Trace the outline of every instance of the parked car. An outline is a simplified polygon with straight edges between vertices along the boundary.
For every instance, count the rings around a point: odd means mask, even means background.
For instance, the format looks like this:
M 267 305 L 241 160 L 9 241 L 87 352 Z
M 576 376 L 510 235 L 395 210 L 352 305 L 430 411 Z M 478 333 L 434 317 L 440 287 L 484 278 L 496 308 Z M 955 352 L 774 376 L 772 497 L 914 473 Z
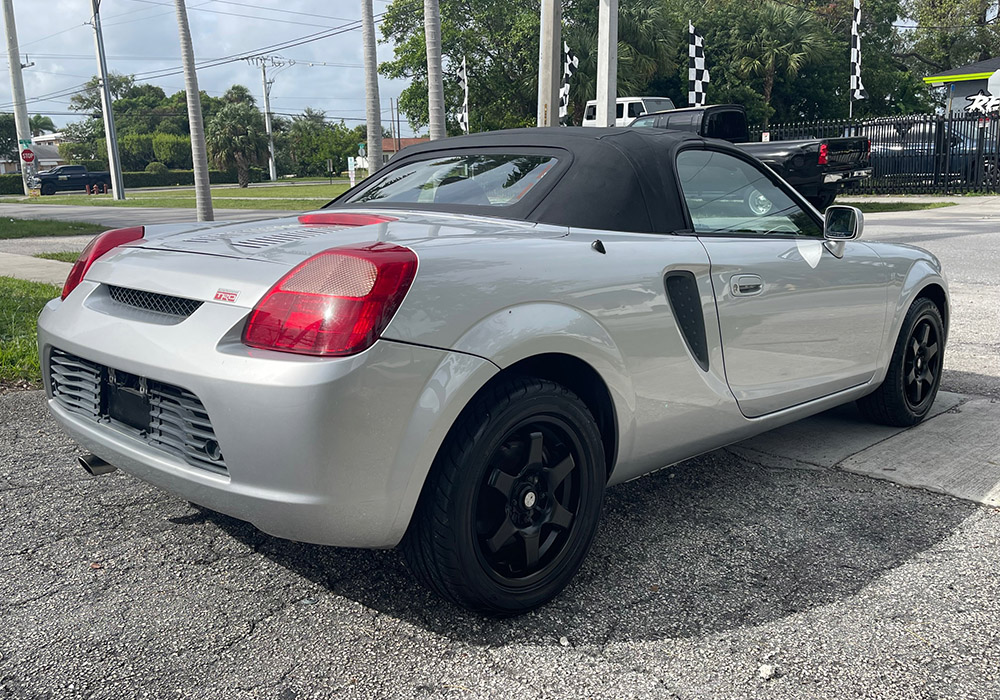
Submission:
M 33 185 L 39 188 L 42 195 L 51 195 L 59 191 L 83 190 L 96 186 L 106 190 L 111 189 L 111 179 L 110 172 L 105 171 L 97 172 L 89 172 L 86 166 L 80 165 L 62 165 L 37 174 L 36 181 Z
M 989 131 L 970 120 L 931 119 L 918 117 L 911 120 L 903 118 L 874 120 L 855 129 L 871 140 L 873 176 L 889 183 L 907 180 L 926 185 L 937 184 L 955 184 L 978 185 L 995 182 L 998 160 L 996 130 Z
M 650 127 L 690 131 L 709 138 L 721 138 L 737 145 L 763 162 L 793 186 L 821 211 L 833 203 L 837 195 L 843 188 L 871 176 L 870 143 L 866 137 L 847 137 L 750 143 L 748 124 L 745 109 L 739 105 L 715 105 L 672 110 L 642 116 L 629 124 L 633 127 Z
M 738 147 L 685 132 L 651 129 L 556 128 L 501 131 L 433 141 L 407 148 L 381 170 L 317 212 L 261 222 L 157 225 L 114 230 L 96 237 L 73 267 L 60 298 L 47 303 L 38 320 L 40 358 L 49 408 L 59 424 L 92 454 L 82 460 L 92 474 L 118 467 L 187 500 L 251 523 L 277 537 L 328 545 L 402 548 L 413 574 L 445 598 L 486 614 L 516 614 L 539 606 L 558 594 L 574 576 L 595 537 L 605 488 L 852 400 L 871 420 L 907 427 L 925 418 L 938 391 L 949 313 L 947 286 L 937 258 L 913 246 L 860 241 L 864 216 L 852 207 L 831 207 L 823 218 L 784 180 Z M 743 193 L 755 190 L 772 205 L 765 215 L 747 209 Z
M 658 112 L 662 110 L 673 110 L 675 106 L 671 99 L 666 97 L 623 97 L 616 100 L 616 126 L 626 126 L 637 117 L 652 112 Z M 582 126 L 589 127 L 598 127 L 597 116 L 597 100 L 589 100 L 585 106 Z

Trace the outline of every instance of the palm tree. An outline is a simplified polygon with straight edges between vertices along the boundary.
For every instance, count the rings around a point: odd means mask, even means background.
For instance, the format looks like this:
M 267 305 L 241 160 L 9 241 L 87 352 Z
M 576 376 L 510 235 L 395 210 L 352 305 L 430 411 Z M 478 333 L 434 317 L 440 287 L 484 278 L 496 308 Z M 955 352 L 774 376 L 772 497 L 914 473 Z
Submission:
M 250 90 L 244 86 L 239 84 L 235 84 L 228 88 L 221 99 L 227 103 L 233 104 L 240 103 L 252 106 L 256 106 L 256 101 Z
M 369 175 L 377 171 L 382 165 L 382 129 L 381 124 L 376 47 L 372 0 L 362 0 L 362 26 L 363 34 L 366 101 L 367 155 Z
M 195 63 L 195 58 L 185 4 L 184 0 L 175 0 L 175 9 L 178 20 L 178 27 L 182 56 L 182 63 L 185 79 L 185 98 L 188 114 L 198 221 L 214 221 L 214 211 L 211 197 L 204 123 Z
M 738 70 L 745 75 L 754 75 L 763 78 L 762 95 L 765 103 L 769 107 L 776 74 L 783 73 L 786 77 L 794 78 L 802 67 L 818 59 L 827 47 L 822 28 L 812 14 L 792 7 L 767 1 L 757 14 L 750 37 L 741 47 L 744 56 L 737 64 Z M 765 118 L 765 128 L 769 118 Z
M 29 119 L 31 135 L 37 137 L 44 133 L 51 133 L 57 131 L 57 128 L 50 117 L 37 114 Z
M 439 4 L 438 0 L 424 0 L 424 19 L 427 62 L 429 124 L 430 136 L 432 140 L 446 137 L 442 68 L 441 23 Z
M 226 170 L 236 169 L 239 186 L 244 189 L 249 183 L 249 167 L 259 163 L 262 155 L 266 153 L 268 141 L 264 121 L 260 111 L 250 104 L 238 102 L 228 104 L 221 108 L 208 125 L 206 137 L 207 146 L 214 162 L 219 169 Z

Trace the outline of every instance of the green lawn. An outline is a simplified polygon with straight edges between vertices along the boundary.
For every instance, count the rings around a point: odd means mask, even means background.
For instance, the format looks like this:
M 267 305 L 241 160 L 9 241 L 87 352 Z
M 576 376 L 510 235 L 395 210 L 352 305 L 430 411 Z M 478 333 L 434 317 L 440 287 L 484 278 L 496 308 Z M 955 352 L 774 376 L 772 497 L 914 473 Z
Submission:
M 36 327 L 37 316 L 47 301 L 60 295 L 61 289 L 57 286 L 0 277 L 0 386 L 25 385 L 38 386 L 41 380 L 37 354 Z
M 320 208 L 347 189 L 346 183 L 285 186 L 267 186 L 246 188 L 226 187 L 212 187 L 213 205 L 217 208 L 246 209 L 266 209 L 304 211 Z M 126 201 L 114 201 L 110 195 L 91 195 L 81 194 L 59 195 L 33 198 L 9 197 L 0 198 L 4 202 L 30 203 L 60 205 L 119 206 L 181 208 L 193 208 L 197 205 L 193 189 L 176 189 L 159 191 L 139 190 L 126 191 Z
M 100 233 L 109 227 L 89 223 L 46 220 L 35 220 L 13 219 L 6 217 L 0 217 L 0 239 L 6 239 L 36 237 L 86 235 Z
M 957 205 L 953 202 L 875 202 L 845 201 L 844 204 L 857 207 L 864 213 L 911 211 L 947 207 Z
M 80 253 L 75 251 L 59 251 L 57 252 L 46 252 L 34 254 L 34 257 L 39 258 L 74 263 L 79 257 Z

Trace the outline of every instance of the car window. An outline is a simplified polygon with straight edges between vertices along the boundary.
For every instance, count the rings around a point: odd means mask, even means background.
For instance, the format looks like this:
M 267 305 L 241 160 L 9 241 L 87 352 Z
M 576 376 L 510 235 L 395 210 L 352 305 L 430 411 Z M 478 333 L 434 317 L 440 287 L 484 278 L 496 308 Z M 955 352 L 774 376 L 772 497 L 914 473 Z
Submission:
M 592 120 L 596 118 L 596 105 L 587 105 L 585 109 L 584 119 L 588 120 Z
M 656 117 L 652 116 L 648 116 L 646 117 L 640 118 L 631 123 L 630 126 L 635 127 L 651 127 L 655 126 Z
M 644 109 L 646 113 L 663 111 L 667 110 L 671 110 L 675 108 L 674 103 L 669 98 L 655 99 L 647 99 L 643 99 Z
M 628 104 L 628 116 L 631 118 L 635 118 L 643 114 L 644 112 L 642 104 L 637 102 L 633 102 Z
M 468 154 L 442 156 L 406 164 L 375 176 L 375 182 L 344 202 L 349 203 L 381 202 L 484 206 L 506 206 L 520 201 L 550 170 L 557 161 L 556 157 L 541 155 L 506 154 Z
M 621 102 L 616 105 L 616 116 L 618 119 L 622 119 L 624 114 L 624 106 Z
M 696 233 L 710 233 L 754 236 L 771 235 L 792 235 L 822 238 L 822 230 L 813 218 L 795 201 L 773 182 L 764 171 L 746 161 L 727 154 L 708 150 L 686 150 L 677 155 L 677 168 L 683 195 Z

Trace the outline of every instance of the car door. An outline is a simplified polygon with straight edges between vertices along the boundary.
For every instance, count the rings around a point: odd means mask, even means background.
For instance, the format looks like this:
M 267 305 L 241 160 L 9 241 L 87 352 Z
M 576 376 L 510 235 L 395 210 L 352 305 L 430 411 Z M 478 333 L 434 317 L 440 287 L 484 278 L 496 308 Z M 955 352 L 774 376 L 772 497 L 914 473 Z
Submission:
M 721 333 L 726 377 L 744 415 L 755 418 L 865 383 L 874 375 L 886 314 L 888 270 L 870 248 L 859 241 L 848 241 L 838 257 L 823 239 L 822 223 L 817 214 L 764 166 L 745 156 L 709 147 L 684 150 L 677 155 L 677 171 L 692 228 L 709 255 Z

